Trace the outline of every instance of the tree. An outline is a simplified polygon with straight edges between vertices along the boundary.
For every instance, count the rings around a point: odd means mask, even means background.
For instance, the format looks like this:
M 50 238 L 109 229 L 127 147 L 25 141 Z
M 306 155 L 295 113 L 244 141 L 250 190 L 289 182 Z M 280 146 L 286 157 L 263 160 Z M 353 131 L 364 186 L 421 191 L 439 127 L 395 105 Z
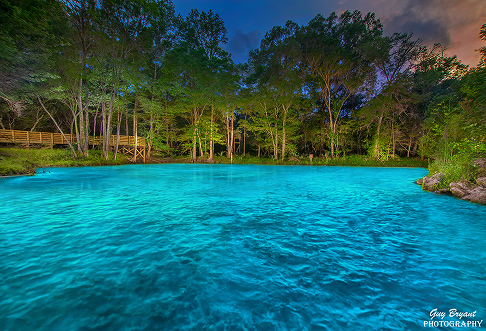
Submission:
M 478 65 L 480 67 L 485 67 L 486 65 L 486 46 L 482 46 L 478 51 L 479 51 L 481 57 Z M 479 37 L 481 40 L 486 41 L 486 23 L 484 24 L 483 24 L 480 30 Z
M 255 107 L 260 109 L 252 115 L 252 123 L 247 126 L 254 130 L 264 132 L 270 140 L 275 159 L 278 159 L 278 147 L 281 146 L 281 157 L 284 162 L 286 153 L 292 145 L 288 142 L 296 140 L 295 133 L 298 128 L 298 121 L 296 106 L 300 100 L 303 77 L 300 67 L 301 55 L 301 49 L 295 35 L 299 28 L 294 22 L 288 21 L 284 27 L 276 26 L 266 34 L 259 49 L 251 51 L 249 62 L 253 73 L 247 82 L 255 84 L 257 95 Z
M 213 133 L 215 129 L 213 112 L 215 107 L 221 81 L 227 81 L 226 77 L 231 76 L 232 68 L 232 62 L 227 53 L 221 49 L 219 45 L 227 41 L 224 23 L 219 16 L 211 11 L 207 13 L 196 10 L 192 10 L 186 18 L 179 23 L 181 35 L 175 48 L 166 56 L 169 66 L 174 68 L 178 84 L 182 88 L 180 100 L 186 111 L 186 119 L 188 123 L 185 134 L 181 137 L 185 143 L 186 147 L 190 147 L 192 161 L 196 161 L 198 146 L 201 157 L 204 157 L 203 140 L 204 123 L 203 118 L 205 112 L 211 111 L 209 155 L 211 161 L 214 153 L 214 140 Z
M 367 46 L 383 33 L 380 21 L 376 20 L 374 14 L 369 13 L 363 18 L 359 11 L 352 12 L 346 11 L 339 18 L 334 12 L 328 18 L 318 15 L 300 30 L 298 38 L 302 48 L 303 56 L 303 64 L 308 75 L 309 85 L 315 88 L 320 97 L 318 110 L 321 114 L 321 129 L 325 130 L 324 125 L 328 126 L 329 143 L 331 151 L 331 155 L 335 155 L 335 149 L 338 138 L 338 127 L 342 119 L 343 108 L 349 98 L 354 94 L 367 88 L 367 83 L 373 83 L 375 75 L 375 68 L 372 64 L 372 60 L 366 52 Z
M 25 116 L 25 112 L 36 107 L 30 107 L 36 99 L 28 100 L 27 95 L 31 95 L 33 87 L 31 83 L 36 77 L 45 76 L 52 70 L 52 55 L 59 51 L 59 47 L 65 39 L 65 17 L 62 12 L 60 3 L 54 0 L 0 0 L 0 7 L 0 127 L 4 128 L 3 118 L 9 118 L 8 125 L 12 126 L 16 119 Z
M 395 155 L 395 143 L 399 125 L 399 118 L 408 117 L 417 118 L 412 113 L 417 98 L 411 93 L 412 71 L 414 65 L 424 50 L 419 40 L 413 40 L 411 35 L 395 33 L 390 37 L 379 37 L 365 46 L 365 54 L 374 64 L 382 81 L 374 98 L 360 111 L 360 115 L 367 123 L 368 128 L 374 122 L 374 132 L 370 141 L 368 152 L 373 157 L 386 159 L 390 156 Z M 383 123 L 387 126 L 385 130 L 387 134 L 382 131 Z

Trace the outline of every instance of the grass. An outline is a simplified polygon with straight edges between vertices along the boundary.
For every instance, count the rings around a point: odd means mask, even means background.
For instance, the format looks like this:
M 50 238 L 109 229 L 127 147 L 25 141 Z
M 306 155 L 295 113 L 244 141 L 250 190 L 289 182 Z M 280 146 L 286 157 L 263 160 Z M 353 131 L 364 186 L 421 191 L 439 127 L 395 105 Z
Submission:
M 41 148 L 35 149 L 13 148 L 0 148 L 0 176 L 35 174 L 36 168 L 53 167 L 90 166 L 128 164 L 130 162 L 126 156 L 119 153 L 116 161 L 110 153 L 110 160 L 105 160 L 101 151 L 95 150 L 89 151 L 89 157 L 85 158 L 83 157 L 73 158 L 68 149 L 53 149 Z M 390 167 L 427 167 L 427 161 L 423 161 L 417 158 L 398 158 L 387 161 L 382 161 L 364 156 L 358 155 L 351 155 L 340 157 L 332 158 L 317 157 L 313 159 L 313 165 L 342 166 L 367 166 Z M 270 157 L 259 157 L 250 155 L 244 156 L 235 155 L 233 158 L 233 164 L 289 165 L 310 165 L 309 157 L 292 158 L 288 158 L 283 162 Z M 152 163 L 190 163 L 190 158 L 187 156 L 178 156 L 180 157 L 153 159 Z M 218 155 L 214 159 L 214 163 L 218 164 L 230 164 L 231 160 L 226 157 Z
M 474 182 L 478 177 L 486 175 L 484 168 L 478 168 L 474 167 L 473 162 L 478 156 L 462 155 L 457 155 L 450 159 L 446 160 L 439 158 L 432 162 L 429 167 L 429 176 L 439 173 L 444 175 L 442 179 L 435 189 L 449 188 L 451 182 L 467 181 Z
M 383 167 L 420 167 L 427 168 L 428 164 L 428 161 L 417 158 L 397 158 L 386 161 L 382 161 L 362 155 L 352 155 L 332 158 L 317 157 L 313 159 L 312 165 L 343 166 L 360 166 Z M 310 161 L 308 157 L 286 158 L 284 162 L 280 159 L 276 160 L 271 157 L 260 157 L 249 155 L 244 156 L 236 155 L 233 158 L 233 164 L 251 164 L 274 165 L 309 165 Z M 229 164 L 232 162 L 225 156 L 214 156 L 214 163 Z M 190 162 L 190 158 L 186 157 L 176 158 L 172 158 L 170 162 L 179 162 L 183 163 Z
M 31 175 L 35 174 L 36 168 L 43 167 L 61 167 L 84 166 L 115 165 L 130 163 L 126 156 L 119 153 L 115 161 L 111 153 L 109 160 L 105 160 L 101 151 L 95 150 L 89 152 L 89 156 L 86 158 L 83 157 L 73 158 L 71 152 L 66 149 L 46 149 L 0 148 L 0 176 L 23 175 L 27 174 Z

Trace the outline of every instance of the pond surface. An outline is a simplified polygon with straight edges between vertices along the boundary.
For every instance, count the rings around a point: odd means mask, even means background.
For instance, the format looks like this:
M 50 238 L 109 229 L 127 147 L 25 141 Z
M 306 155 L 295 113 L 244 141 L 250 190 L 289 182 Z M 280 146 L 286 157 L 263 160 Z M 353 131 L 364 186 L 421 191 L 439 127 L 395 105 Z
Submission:
M 486 321 L 486 207 L 422 191 L 413 181 L 427 173 L 426 169 L 283 166 L 166 164 L 104 167 L 39 169 L 35 177 L 0 178 L 0 330 L 118 330 L 423 330 L 433 308 L 447 313 L 443 321 Z M 475 318 L 448 317 L 449 309 L 477 313 Z M 457 330 L 447 326 L 424 329 Z

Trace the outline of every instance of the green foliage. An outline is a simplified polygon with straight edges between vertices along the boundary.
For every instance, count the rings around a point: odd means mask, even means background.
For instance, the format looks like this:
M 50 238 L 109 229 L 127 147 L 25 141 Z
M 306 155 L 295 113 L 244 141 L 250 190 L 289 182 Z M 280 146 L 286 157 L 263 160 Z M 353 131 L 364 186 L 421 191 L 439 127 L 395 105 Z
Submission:
M 241 140 L 245 133 L 247 152 L 255 153 L 258 147 L 265 155 L 273 154 L 272 164 L 287 164 L 289 156 L 315 154 L 315 164 L 384 164 L 397 161 L 396 155 L 418 155 L 446 164 L 484 154 L 486 139 L 486 68 L 469 69 L 454 57 L 445 57 L 443 47 L 426 48 L 406 33 L 383 36 L 381 22 L 371 13 L 363 15 L 358 11 L 316 17 L 303 27 L 290 21 L 267 32 L 258 49 L 252 51 L 246 64 L 235 65 L 229 54 L 220 47 L 228 40 L 223 20 L 217 13 L 192 10 L 186 17 L 176 16 L 171 0 L 102 0 L 98 1 L 0 0 L 0 127 L 23 129 L 40 128 L 53 132 L 54 126 L 35 101 L 40 95 L 63 131 L 79 133 L 78 147 L 83 148 L 83 132 L 98 135 L 102 124 L 106 137 L 120 127 L 122 133 L 137 132 L 147 138 L 156 153 L 173 157 L 190 152 L 194 162 L 199 154 L 224 148 L 238 160 L 230 139 L 232 135 Z M 353 152 L 369 156 L 352 158 Z M 486 34 L 484 25 L 479 34 L 484 39 Z M 251 158 L 242 158 L 240 162 L 250 162 Z M 301 164 L 309 161 L 301 157 Z
M 0 175 L 3 176 L 29 174 L 35 174 L 36 168 L 45 167 L 60 167 L 83 166 L 117 165 L 130 163 L 125 155 L 119 155 L 115 161 L 112 157 L 107 161 L 103 156 L 101 151 L 92 151 L 88 158 L 73 158 L 69 150 L 63 149 L 42 149 L 0 148 Z
M 368 156 L 372 157 L 382 161 L 386 161 L 394 156 L 391 149 L 391 144 L 389 136 L 385 135 L 379 136 L 375 135 L 368 145 Z
M 445 175 L 441 183 L 437 189 L 445 188 L 449 188 L 449 184 L 452 182 L 465 181 L 473 181 L 477 176 L 477 169 L 473 165 L 473 160 L 475 159 L 470 156 L 472 155 L 461 154 L 463 155 L 454 155 L 450 160 L 438 159 L 434 160 L 429 166 L 429 174 L 434 175 L 432 174 L 441 173 Z

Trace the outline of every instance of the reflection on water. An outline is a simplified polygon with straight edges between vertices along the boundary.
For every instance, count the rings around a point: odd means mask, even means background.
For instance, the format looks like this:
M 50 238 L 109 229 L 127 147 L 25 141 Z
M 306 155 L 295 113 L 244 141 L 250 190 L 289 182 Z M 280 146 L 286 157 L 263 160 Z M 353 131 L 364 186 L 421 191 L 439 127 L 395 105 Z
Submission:
M 83 168 L 52 168 L 50 173 L 40 171 L 35 177 L 0 178 L 0 324 L 3 330 L 379 330 L 420 330 L 434 308 L 440 310 L 477 311 L 478 320 L 486 319 L 486 208 L 449 197 L 424 192 L 412 182 L 427 172 L 423 169 L 353 168 L 341 167 L 210 165 L 135 165 L 131 166 Z

